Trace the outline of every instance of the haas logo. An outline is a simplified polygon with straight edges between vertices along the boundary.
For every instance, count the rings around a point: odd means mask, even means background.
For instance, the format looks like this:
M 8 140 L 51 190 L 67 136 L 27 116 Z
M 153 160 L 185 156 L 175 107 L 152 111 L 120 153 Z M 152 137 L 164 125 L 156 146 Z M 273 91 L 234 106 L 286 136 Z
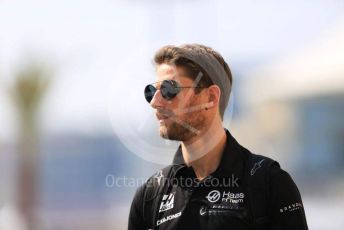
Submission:
M 221 194 L 218 190 L 214 190 L 210 192 L 209 193 L 206 198 L 207 198 L 209 202 L 214 203 L 218 201 L 221 197 Z
M 209 202 L 213 203 L 218 202 L 221 198 L 221 202 L 223 202 L 235 204 L 241 204 L 244 202 L 245 194 L 243 193 L 233 193 L 229 191 L 228 192 L 224 191 L 221 193 L 220 191 L 216 190 L 211 190 L 206 197 Z

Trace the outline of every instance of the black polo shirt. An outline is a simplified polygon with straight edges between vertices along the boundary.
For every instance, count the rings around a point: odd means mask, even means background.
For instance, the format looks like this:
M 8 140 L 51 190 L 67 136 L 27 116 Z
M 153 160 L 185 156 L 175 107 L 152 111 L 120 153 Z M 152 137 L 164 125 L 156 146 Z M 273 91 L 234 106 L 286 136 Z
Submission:
M 226 129 L 227 140 L 220 163 L 217 169 L 202 181 L 198 180 L 192 167 L 186 167 L 180 146 L 176 153 L 172 165 L 154 175 L 142 186 L 137 190 L 131 206 L 128 230 L 159 229 L 226 229 L 245 230 L 252 229 L 289 230 L 293 229 L 300 230 L 308 229 L 300 193 L 288 173 L 281 169 L 277 162 L 270 165 L 267 172 L 267 178 L 268 184 L 263 184 L 268 188 L 253 191 L 250 187 L 249 177 L 260 173 L 262 164 L 268 162 L 267 158 L 256 162 L 253 166 L 248 168 L 249 160 L 254 155 L 238 143 Z M 255 221 L 258 219 L 253 210 L 258 205 L 266 214 L 261 222 Z

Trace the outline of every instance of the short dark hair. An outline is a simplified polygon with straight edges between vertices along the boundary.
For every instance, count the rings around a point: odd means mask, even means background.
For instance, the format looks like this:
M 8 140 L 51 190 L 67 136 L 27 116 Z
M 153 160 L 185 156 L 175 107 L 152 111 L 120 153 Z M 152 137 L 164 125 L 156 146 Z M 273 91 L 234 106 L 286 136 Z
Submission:
M 168 45 L 161 48 L 157 51 L 154 57 L 154 62 L 156 65 L 165 64 L 172 64 L 178 67 L 182 67 L 186 72 L 187 76 L 193 80 L 195 80 L 200 71 L 203 75 L 199 82 L 197 86 L 200 87 L 208 87 L 214 84 L 214 83 L 209 75 L 200 65 L 193 61 L 187 58 L 183 54 L 189 51 L 196 52 L 199 54 L 206 53 L 212 55 L 219 63 L 223 67 L 226 74 L 229 80 L 230 85 L 232 85 L 232 75 L 229 67 L 222 56 L 212 48 L 203 45 L 197 44 L 188 44 L 186 45 L 178 46 Z M 223 103 L 220 103 L 220 111 L 221 119 L 223 119 L 224 112 L 227 105 Z M 201 91 L 201 88 L 195 88 L 195 92 L 198 93 Z M 228 88 L 231 89 L 231 87 Z

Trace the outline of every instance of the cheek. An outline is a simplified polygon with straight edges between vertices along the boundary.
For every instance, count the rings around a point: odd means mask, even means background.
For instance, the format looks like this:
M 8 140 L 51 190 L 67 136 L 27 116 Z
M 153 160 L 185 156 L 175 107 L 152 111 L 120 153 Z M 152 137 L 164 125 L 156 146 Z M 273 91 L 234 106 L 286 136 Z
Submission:
M 198 113 L 201 112 L 200 109 L 196 108 L 200 105 L 200 102 L 194 98 L 192 99 L 187 100 L 189 101 L 184 101 L 180 100 L 177 102 L 173 102 L 173 111 L 179 116 L 193 116 Z
M 182 110 L 190 108 L 192 105 L 193 107 L 193 100 L 188 99 L 187 101 L 184 97 L 180 97 L 178 98 L 174 98 L 176 99 L 172 100 L 171 104 L 170 104 L 173 109 L 176 110 Z
M 184 92 L 184 90 L 178 94 L 173 100 L 169 101 L 166 103 L 168 108 L 171 110 L 176 111 L 182 111 L 187 110 L 191 108 L 195 109 L 195 107 L 198 107 L 205 103 L 206 99 L 201 96 L 203 95 L 199 94 L 196 94 L 193 92 L 186 90 Z M 199 112 L 201 111 L 199 109 L 194 111 L 191 113 Z

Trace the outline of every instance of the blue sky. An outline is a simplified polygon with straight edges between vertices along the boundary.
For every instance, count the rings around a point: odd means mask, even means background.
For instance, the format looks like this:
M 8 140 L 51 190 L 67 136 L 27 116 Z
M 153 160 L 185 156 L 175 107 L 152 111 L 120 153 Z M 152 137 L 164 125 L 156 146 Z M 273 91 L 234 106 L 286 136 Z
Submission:
M 164 44 L 202 43 L 213 47 L 223 54 L 235 73 L 243 77 L 255 67 L 296 52 L 319 37 L 324 36 L 338 21 L 344 10 L 344 1 L 298 1 L 294 0 L 282 1 L 163 1 L 70 1 L 64 0 L 42 1 L 28 1 L 0 1 L 0 124 L 3 128 L 0 132 L 0 139 L 5 139 L 14 135 L 16 120 L 5 93 L 13 72 L 28 59 L 38 60 L 53 65 L 56 71 L 54 80 L 42 112 L 42 123 L 44 128 L 51 131 L 76 130 L 91 133 L 98 130 L 111 129 L 110 119 L 116 120 L 118 115 L 120 121 L 121 114 L 114 115 L 108 112 L 108 105 L 118 107 L 126 105 L 124 117 L 136 121 L 143 119 L 137 113 L 149 113 L 149 108 L 145 105 L 142 95 L 142 86 L 154 79 L 154 72 L 150 62 L 155 50 Z M 122 99 L 131 97 L 128 103 Z

